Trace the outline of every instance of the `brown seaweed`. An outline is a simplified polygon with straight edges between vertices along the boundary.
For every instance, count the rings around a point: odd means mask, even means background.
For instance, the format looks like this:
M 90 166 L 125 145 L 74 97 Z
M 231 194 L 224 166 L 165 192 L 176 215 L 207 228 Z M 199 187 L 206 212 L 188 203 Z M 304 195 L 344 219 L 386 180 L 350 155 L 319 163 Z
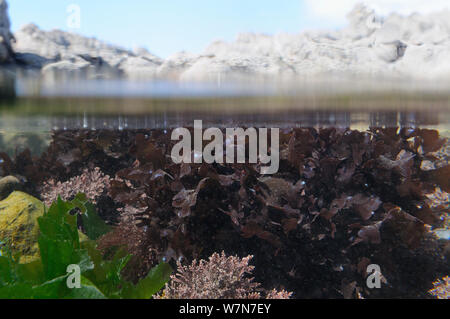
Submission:
M 1 169 L 5 174 L 24 176 L 28 192 L 39 195 L 37 190 L 46 181 L 52 179 L 63 182 L 81 174 L 87 166 L 99 167 L 102 172 L 114 177 L 111 181 L 107 196 L 101 203 L 110 202 L 107 206 L 129 211 L 135 228 L 122 221 L 118 226 L 117 236 L 104 241 L 104 247 L 126 241 L 127 229 L 133 229 L 133 236 L 139 239 L 139 248 L 127 243 L 136 254 L 145 254 L 146 264 L 138 266 L 140 276 L 160 258 L 175 259 L 182 257 L 188 259 L 205 258 L 215 252 L 223 250 L 229 255 L 253 253 L 258 267 L 255 276 L 268 287 L 281 282 L 298 296 L 339 297 L 343 282 L 358 284 L 359 293 L 368 297 L 369 291 L 362 289 L 364 278 L 357 270 L 360 260 L 369 256 L 373 260 L 390 266 L 383 275 L 392 277 L 405 260 L 396 260 L 395 251 L 401 250 L 400 256 L 414 256 L 427 234 L 426 224 L 435 226 L 441 221 L 427 203 L 426 194 L 438 187 L 449 192 L 450 166 L 445 166 L 425 171 L 421 167 L 423 160 L 435 161 L 434 154 L 446 142 L 436 131 L 420 129 L 373 128 L 365 132 L 347 129 L 328 128 L 324 129 L 296 128 L 280 130 L 280 171 L 272 176 L 260 176 L 257 164 L 174 164 L 169 157 L 173 144 L 170 130 L 78 131 L 55 131 L 49 149 L 41 156 L 34 158 L 26 151 L 10 159 L 5 153 L 0 153 Z M 391 288 L 384 296 L 409 296 L 419 290 L 405 284 L 402 288 Z M 272 268 L 276 274 L 269 278 L 265 271 Z M 442 262 L 434 261 L 436 273 Z

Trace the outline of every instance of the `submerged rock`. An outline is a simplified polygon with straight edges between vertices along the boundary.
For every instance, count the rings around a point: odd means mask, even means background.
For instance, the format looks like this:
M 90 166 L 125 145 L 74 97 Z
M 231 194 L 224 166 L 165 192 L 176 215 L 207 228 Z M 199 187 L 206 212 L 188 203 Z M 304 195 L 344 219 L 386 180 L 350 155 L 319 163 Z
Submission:
M 0 201 L 0 237 L 3 242 L 9 242 L 13 255 L 20 254 L 20 263 L 28 263 L 36 260 L 39 256 L 38 238 L 39 230 L 37 219 L 44 214 L 44 204 L 36 198 L 22 192 L 16 191 L 9 195 L 6 199 Z
M 0 178 L 0 200 L 2 200 L 9 196 L 13 191 L 20 190 L 21 188 L 21 184 L 18 178 L 17 178 L 13 176 L 5 176 L 7 177 Z
M 0 243 L 7 244 L 11 247 L 13 257 L 16 253 L 20 255 L 19 263 L 29 263 L 34 261 L 40 257 L 38 242 L 39 230 L 38 218 L 44 214 L 44 203 L 37 199 L 25 193 L 18 191 L 14 191 L 5 199 L 0 202 Z M 80 243 L 89 239 L 86 235 L 78 231 Z

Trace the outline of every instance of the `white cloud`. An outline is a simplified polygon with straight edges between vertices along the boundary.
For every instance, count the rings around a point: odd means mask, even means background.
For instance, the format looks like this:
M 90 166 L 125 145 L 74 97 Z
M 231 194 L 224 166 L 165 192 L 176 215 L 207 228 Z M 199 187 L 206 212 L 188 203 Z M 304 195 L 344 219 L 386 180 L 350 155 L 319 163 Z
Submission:
M 350 12 L 354 5 L 361 2 L 366 4 L 375 10 L 378 14 L 387 15 L 390 13 L 395 12 L 403 14 L 410 14 L 416 12 L 423 13 L 427 13 L 444 9 L 450 9 L 450 0 L 367 0 L 363 1 L 359 0 L 304 0 L 308 11 L 308 15 L 314 19 L 326 20 L 328 24 L 331 22 L 341 24 L 345 22 L 347 13 Z

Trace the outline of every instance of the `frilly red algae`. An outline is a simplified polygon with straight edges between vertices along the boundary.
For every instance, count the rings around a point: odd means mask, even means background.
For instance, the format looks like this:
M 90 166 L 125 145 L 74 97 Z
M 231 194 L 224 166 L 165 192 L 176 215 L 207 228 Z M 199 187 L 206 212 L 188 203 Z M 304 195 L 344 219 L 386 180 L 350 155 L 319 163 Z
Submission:
M 170 130 L 78 131 L 56 131 L 47 151 L 38 159 L 26 151 L 12 159 L 0 152 L 1 167 L 5 174 L 25 176 L 28 193 L 37 194 L 40 186 L 50 179 L 63 182 L 81 174 L 88 164 L 112 177 L 107 195 L 98 206 L 105 214 L 116 215 L 125 210 L 132 218 L 122 220 L 118 226 L 117 237 L 105 240 L 105 246 L 122 243 L 131 247 L 135 253 L 151 251 L 153 255 L 142 258 L 147 264 L 138 266 L 141 274 L 158 258 L 204 258 L 224 249 L 227 254 L 255 254 L 255 276 L 267 288 L 282 283 L 298 297 L 338 297 L 342 282 L 357 283 L 360 296 L 414 296 L 426 293 L 428 284 L 448 266 L 448 262 L 421 252 L 420 248 L 428 234 L 426 224 L 434 226 L 440 223 L 438 212 L 430 203 L 429 195 L 438 187 L 449 192 L 450 166 L 446 165 L 425 170 L 421 168 L 424 161 L 437 162 L 436 152 L 447 142 L 436 131 L 424 129 L 372 128 L 368 130 L 296 128 L 280 130 L 280 170 L 274 176 L 260 176 L 257 164 L 174 164 L 169 157 L 173 144 Z M 366 288 L 364 277 L 355 270 L 360 259 L 368 257 L 386 268 L 383 272 L 391 284 L 402 279 L 401 268 L 412 269 L 410 263 L 417 259 L 431 267 L 430 274 L 422 274 L 424 281 L 388 287 L 382 291 L 371 291 Z M 125 236 L 132 220 L 134 237 Z M 129 241 L 138 236 L 139 248 Z
M 433 283 L 433 289 L 430 289 L 429 293 L 433 296 L 438 299 L 450 299 L 450 277 L 446 276 L 445 278 L 439 279 L 434 282 Z
M 254 282 L 254 278 L 250 277 L 255 267 L 248 264 L 254 256 L 249 256 L 242 258 L 234 256 L 226 256 L 223 251 L 221 254 L 215 253 L 206 260 L 194 260 L 191 265 L 185 266 L 178 262 L 177 265 L 177 273 L 171 276 L 171 280 L 166 286 L 161 296 L 155 296 L 164 299 L 259 299 L 263 298 L 268 299 L 289 299 L 293 293 L 284 290 L 278 291 L 274 289 L 266 293 L 265 297 L 261 297 L 260 283 Z
M 96 204 L 97 200 L 110 186 L 110 177 L 102 173 L 98 167 L 91 170 L 85 169 L 81 175 L 73 177 L 68 181 L 61 183 L 51 179 L 45 183 L 40 191 L 45 204 L 50 207 L 51 203 L 57 200 L 58 196 L 65 200 L 69 200 L 74 198 L 79 193 L 85 194 L 90 201 Z

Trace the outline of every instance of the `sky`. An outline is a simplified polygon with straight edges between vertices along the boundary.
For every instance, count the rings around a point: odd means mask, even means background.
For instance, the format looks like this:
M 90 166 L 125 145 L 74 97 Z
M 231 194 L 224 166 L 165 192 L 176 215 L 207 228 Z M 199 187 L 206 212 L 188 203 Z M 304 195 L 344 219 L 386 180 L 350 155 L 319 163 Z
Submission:
M 359 0 L 129 0 L 125 1 L 113 0 L 9 0 L 9 11 L 13 31 L 30 22 L 35 23 L 44 30 L 59 29 L 78 33 L 99 39 L 131 49 L 142 47 L 163 58 L 180 51 L 200 53 L 212 42 L 216 40 L 233 41 L 240 32 L 253 32 L 271 34 L 282 32 L 296 33 L 306 29 L 340 28 L 346 25 L 345 16 Z M 450 0 L 366 0 L 365 2 L 383 15 L 395 11 L 405 14 L 415 12 L 428 12 L 450 7 Z

